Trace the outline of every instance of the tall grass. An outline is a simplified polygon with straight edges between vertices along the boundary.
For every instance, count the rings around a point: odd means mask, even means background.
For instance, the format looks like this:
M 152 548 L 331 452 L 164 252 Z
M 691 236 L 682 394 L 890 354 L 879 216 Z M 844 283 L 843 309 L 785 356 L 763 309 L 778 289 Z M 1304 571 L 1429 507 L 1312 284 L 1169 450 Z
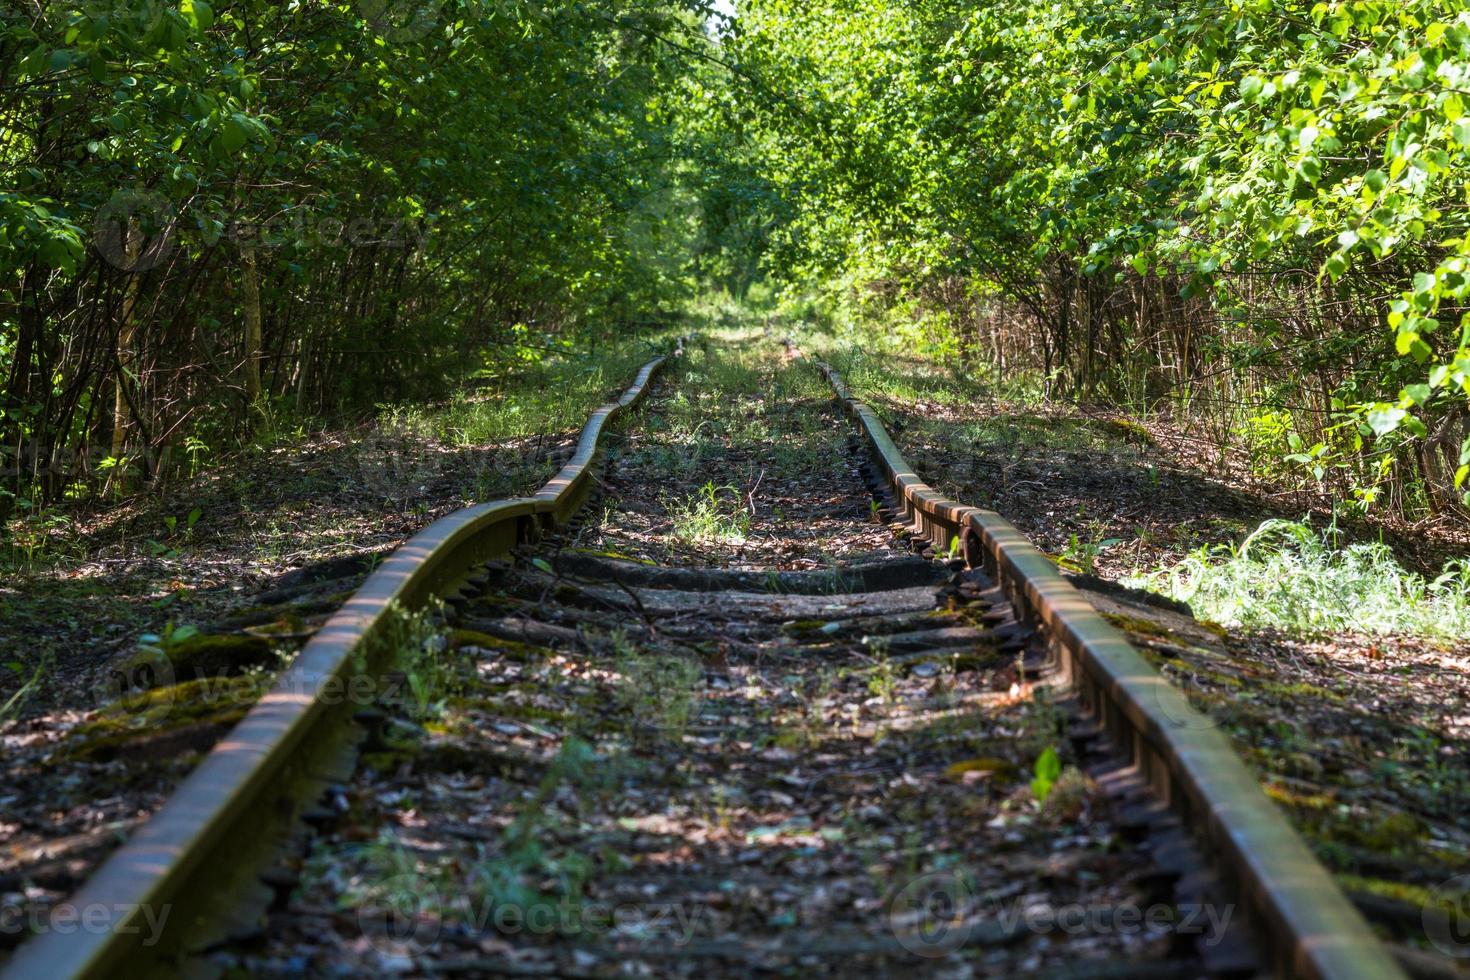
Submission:
M 1189 603 L 1197 616 L 1225 624 L 1272 627 L 1312 632 L 1408 633 L 1458 639 L 1470 634 L 1470 559 L 1458 559 L 1447 564 L 1442 574 L 1431 580 L 1401 567 L 1386 544 L 1362 543 L 1338 547 L 1332 530 L 1320 532 L 1303 523 L 1270 519 L 1239 544 L 1202 548 L 1171 568 L 1128 578 L 1125 584 L 1152 589 Z
M 661 335 L 653 341 L 631 339 L 616 348 L 589 354 L 567 354 L 529 365 L 519 374 L 496 379 L 490 387 L 463 393 L 444 404 L 382 406 L 379 421 L 384 432 L 401 436 L 436 439 L 451 445 L 468 446 L 582 428 L 591 412 L 619 395 L 633 381 L 641 365 L 669 349 L 672 343 Z

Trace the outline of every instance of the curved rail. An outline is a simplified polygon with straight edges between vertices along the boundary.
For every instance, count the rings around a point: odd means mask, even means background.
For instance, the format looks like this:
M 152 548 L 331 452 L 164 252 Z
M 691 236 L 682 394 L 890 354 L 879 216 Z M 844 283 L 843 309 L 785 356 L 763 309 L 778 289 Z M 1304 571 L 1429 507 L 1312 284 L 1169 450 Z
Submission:
M 535 496 L 496 501 L 463 509 L 437 520 L 398 548 L 324 625 L 267 693 L 179 786 L 162 807 L 60 907 L 70 910 L 65 925 L 54 916 L 48 930 L 23 946 L 5 967 L 6 978 L 153 976 L 173 970 L 186 937 L 194 936 L 210 922 L 228 919 L 243 890 L 262 887 L 253 878 L 256 856 L 270 853 L 272 833 L 287 832 L 311 786 L 323 786 L 348 737 L 335 726 L 374 693 L 373 662 L 382 660 L 397 609 L 421 607 L 430 596 L 452 592 L 475 566 L 509 551 L 544 526 L 564 522 L 583 503 L 590 487 L 605 425 L 642 399 L 653 376 L 684 347 L 681 337 L 672 353 L 649 361 L 619 400 L 595 411 L 586 425 L 572 459 Z
M 969 567 L 984 567 L 1045 632 L 1063 679 L 1072 685 L 1087 713 L 1098 721 L 1160 797 L 1205 844 L 1264 935 L 1273 970 L 1278 976 L 1376 980 L 1406 976 L 1315 856 L 1265 794 L 1227 740 L 1169 684 L 1016 527 L 995 512 L 963 505 L 940 495 L 917 477 L 872 409 L 854 398 L 835 368 L 816 361 L 848 413 L 859 425 L 899 507 L 919 535 L 942 547 L 959 537 Z

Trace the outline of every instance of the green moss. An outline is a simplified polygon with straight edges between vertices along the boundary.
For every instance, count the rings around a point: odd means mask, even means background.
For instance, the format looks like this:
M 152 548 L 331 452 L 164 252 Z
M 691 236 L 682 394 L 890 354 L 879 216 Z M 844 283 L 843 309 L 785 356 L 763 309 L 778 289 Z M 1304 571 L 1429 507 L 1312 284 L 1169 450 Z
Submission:
M 1163 637 L 1172 637 L 1173 631 L 1150 620 L 1143 618 L 1110 613 L 1105 613 L 1103 617 L 1111 623 L 1124 631 L 1141 635 Z
M 237 675 L 251 668 L 275 665 L 277 659 L 271 641 L 265 637 L 237 634 L 199 635 L 168 646 L 167 654 L 176 680 L 182 681 L 218 678 Z M 126 666 L 129 676 L 154 662 L 150 654 L 140 653 L 132 658 Z
M 1297 792 L 1279 783 L 1269 782 L 1264 784 L 1264 789 L 1268 797 L 1290 808 L 1317 811 L 1326 811 L 1337 805 L 1337 800 L 1329 794 L 1305 794 Z
M 160 688 L 114 702 L 74 729 L 62 750 L 66 758 L 104 761 L 125 754 L 158 759 L 189 750 L 201 751 L 211 746 L 220 733 L 239 721 L 265 690 L 266 679 L 249 675 L 245 677 L 200 679 Z
M 473 601 L 476 605 L 484 606 L 499 612 L 521 608 L 525 605 L 524 601 L 504 594 L 500 592 L 493 592 L 476 597 Z
M 576 716 L 568 712 L 517 703 L 513 701 L 496 700 L 479 702 L 474 705 L 476 710 L 514 720 L 546 722 L 556 725 L 569 725 L 576 720 Z
M 1277 783 L 1268 782 L 1264 785 L 1268 796 L 1287 807 L 1299 829 L 1317 840 L 1318 846 L 1335 851 L 1343 847 L 1358 848 L 1379 854 L 1393 854 L 1412 848 L 1425 839 L 1428 829 L 1419 819 L 1408 813 L 1394 812 L 1374 818 L 1358 812 L 1344 813 L 1339 801 L 1329 793 L 1313 794 L 1299 793 Z
M 1434 897 L 1429 890 L 1417 885 L 1400 881 L 1390 881 L 1379 878 L 1361 876 L 1345 873 L 1337 873 L 1337 879 L 1344 890 L 1375 895 L 1418 908 L 1424 908 Z
M 1223 640 L 1228 639 L 1230 635 L 1229 630 L 1224 626 L 1216 621 L 1203 619 L 1196 620 L 1197 625 L 1214 634 Z
M 1154 438 L 1142 424 L 1130 419 L 1107 419 L 1098 424 L 1111 435 L 1142 446 L 1154 446 Z
M 546 647 L 495 637 L 478 631 L 466 629 L 454 629 L 449 635 L 449 644 L 451 648 L 457 650 L 463 647 L 474 647 L 493 650 L 510 659 L 522 662 L 551 655 L 553 651 Z
M 1340 694 L 1313 684 L 1302 682 L 1285 684 L 1269 681 L 1262 681 L 1258 683 L 1260 689 L 1268 693 L 1282 697 L 1315 699 L 1337 703 L 1341 703 L 1344 699 Z

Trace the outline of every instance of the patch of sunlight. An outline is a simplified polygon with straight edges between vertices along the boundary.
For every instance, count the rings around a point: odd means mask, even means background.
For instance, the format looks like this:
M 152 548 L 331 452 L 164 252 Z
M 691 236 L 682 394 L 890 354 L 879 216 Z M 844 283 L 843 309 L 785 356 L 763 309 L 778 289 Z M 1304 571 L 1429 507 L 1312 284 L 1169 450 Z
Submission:
M 1340 631 L 1377 634 L 1410 633 L 1458 639 L 1470 632 L 1470 558 L 1449 562 L 1433 581 L 1402 567 L 1387 546 L 1378 542 L 1338 547 L 1332 530 L 1320 532 L 1303 523 L 1270 519 L 1239 544 L 1202 548 L 1172 567 L 1127 578 L 1123 584 L 1150 589 L 1189 603 L 1197 617 L 1231 625 L 1272 627 L 1313 632 Z

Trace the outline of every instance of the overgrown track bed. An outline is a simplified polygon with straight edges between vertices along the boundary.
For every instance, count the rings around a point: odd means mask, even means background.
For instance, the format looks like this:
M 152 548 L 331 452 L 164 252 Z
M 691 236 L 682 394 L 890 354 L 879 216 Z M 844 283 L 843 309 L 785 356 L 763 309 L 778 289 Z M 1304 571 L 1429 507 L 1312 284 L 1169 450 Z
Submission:
M 452 656 L 433 673 L 434 706 L 379 718 L 377 743 L 313 847 L 288 871 L 302 886 L 253 941 L 237 943 L 218 959 L 247 973 L 330 971 L 584 976 L 801 974 L 1072 975 L 1197 976 L 1202 954 L 1249 953 L 1230 928 L 1228 903 L 1197 894 L 1182 908 L 1147 822 L 1115 825 L 1110 795 L 1076 768 L 1099 760 L 1077 755 L 1058 729 L 1063 714 L 1016 671 L 1030 639 L 986 579 L 913 554 L 888 528 L 859 474 L 862 459 L 811 367 L 779 363 L 774 343 L 740 353 L 691 351 L 683 383 L 655 401 L 615 455 L 589 520 L 498 564 L 448 611 Z M 1051 748 L 1068 762 L 1043 808 L 1031 785 L 1036 759 Z M 1113 773 L 1115 796 L 1140 791 Z M 933 902 L 951 902 L 954 915 L 936 918 Z
M 148 976 L 177 964 L 178 955 L 254 916 L 263 892 L 253 875 L 297 826 L 301 802 L 319 796 L 322 784 L 352 760 L 351 710 L 404 690 L 398 654 L 419 620 L 409 612 L 462 579 L 469 568 L 574 511 L 590 489 L 604 427 L 641 398 L 667 356 L 648 362 L 619 400 L 594 412 L 565 467 L 533 498 L 505 500 L 457 511 L 421 531 L 375 571 L 318 630 L 283 673 L 230 676 L 200 662 L 201 679 L 124 698 L 95 723 L 102 729 L 52 750 L 63 764 L 78 762 L 67 754 L 78 748 L 89 750 L 82 762 L 115 763 L 113 775 L 122 781 L 140 775 L 148 792 L 87 803 L 89 809 L 124 806 L 126 820 L 6 855 L 2 937 L 8 947 L 32 932 L 43 933 L 8 964 L 7 975 Z M 56 903 L 158 804 L 157 787 L 184 772 L 151 764 L 206 750 L 227 732 L 159 811 L 90 878 L 80 892 Z M 145 663 L 129 663 L 123 673 L 124 684 L 174 679 L 183 650 L 167 636 Z M 90 752 L 99 743 L 110 749 L 106 756 Z
M 271 745 L 261 757 L 324 797 L 264 877 L 268 913 L 222 925 L 221 911 L 190 907 L 186 918 L 209 920 L 214 942 L 172 937 L 185 956 L 148 966 L 206 965 L 245 975 L 324 973 L 607 976 L 720 974 L 1156 976 L 1244 975 L 1395 976 L 1394 964 L 1217 735 L 1190 726 L 1196 717 L 1029 544 L 996 517 L 938 499 L 916 480 L 862 406 L 843 400 L 878 456 L 879 486 L 896 491 L 885 506 L 862 490 L 863 443 L 849 443 L 811 366 L 747 337 L 737 353 L 690 352 L 684 383 L 652 406 L 614 463 L 590 520 L 572 517 L 590 483 L 595 438 L 539 501 L 506 502 L 424 535 L 354 599 L 320 673 L 345 670 L 364 631 L 374 637 L 367 659 L 396 654 L 400 685 L 351 715 L 363 755 L 351 777 L 312 741 Z M 262 852 L 244 853 L 261 833 L 239 817 L 262 814 L 261 776 L 226 746 L 209 776 L 227 792 L 173 801 L 78 901 L 157 872 L 155 848 L 232 845 L 234 877 L 254 875 Z M 71 976 L 83 958 L 55 941 L 15 966 Z M 389 615 L 388 596 L 419 602 L 433 592 L 449 599 L 441 617 Z M 194 894 L 180 880 L 144 893 L 152 902 Z M 527 519 L 563 525 L 552 537 L 526 542 Z M 210 833 L 186 822 L 191 806 L 216 813 Z M 313 712 L 317 702 L 297 697 L 282 711 Z M 253 752 L 248 723 L 230 740 Z M 296 748 L 324 760 L 304 767 Z

